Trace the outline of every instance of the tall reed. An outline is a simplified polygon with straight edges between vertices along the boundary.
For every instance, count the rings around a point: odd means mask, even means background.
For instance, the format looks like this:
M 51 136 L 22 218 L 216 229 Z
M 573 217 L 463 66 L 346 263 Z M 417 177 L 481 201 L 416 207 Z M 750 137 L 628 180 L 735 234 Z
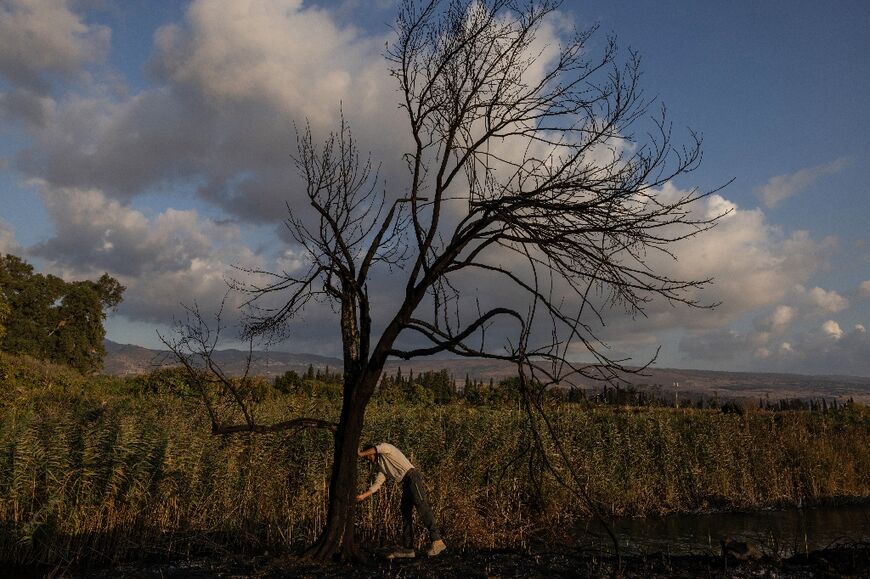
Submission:
M 60 565 L 118 562 L 133 557 L 185 554 L 194 550 L 297 548 L 312 541 L 325 519 L 332 444 L 328 433 L 313 431 L 292 434 L 214 436 L 196 398 L 140 381 L 83 378 L 60 369 L 0 356 L 0 380 L 5 394 L 0 404 L 0 561 Z M 570 404 L 552 404 L 546 411 L 570 463 L 560 461 L 558 448 L 546 438 L 546 457 L 532 452 L 525 413 L 513 403 L 490 406 L 415 404 L 377 399 L 368 407 L 365 440 L 390 442 L 404 450 L 423 473 L 436 514 L 451 542 L 479 546 L 519 544 L 535 533 L 564 531 L 590 514 L 583 502 L 559 482 L 576 474 L 605 512 L 617 516 L 642 516 L 726 508 L 749 508 L 812 502 L 834 497 L 870 497 L 870 411 L 856 404 L 828 413 L 751 411 L 741 415 L 705 410 L 586 408 Z M 400 489 L 385 485 L 385 491 L 359 507 L 358 528 L 364 542 L 395 542 L 398 537 Z M 328 397 L 268 394 L 255 408 L 262 422 L 300 414 L 337 417 L 337 401 Z M 359 486 L 364 489 L 371 471 L 361 464 Z M 545 468 L 545 457 L 555 470 Z

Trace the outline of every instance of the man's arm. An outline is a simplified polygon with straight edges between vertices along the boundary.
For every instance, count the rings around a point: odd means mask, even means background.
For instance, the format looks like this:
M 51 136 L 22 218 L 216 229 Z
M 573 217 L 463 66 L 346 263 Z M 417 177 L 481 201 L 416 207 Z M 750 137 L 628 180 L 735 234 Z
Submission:
M 378 472 L 376 476 L 373 484 L 364 493 L 360 494 L 356 497 L 357 502 L 363 501 L 371 496 L 379 490 L 387 478 L 385 476 L 382 472 Z

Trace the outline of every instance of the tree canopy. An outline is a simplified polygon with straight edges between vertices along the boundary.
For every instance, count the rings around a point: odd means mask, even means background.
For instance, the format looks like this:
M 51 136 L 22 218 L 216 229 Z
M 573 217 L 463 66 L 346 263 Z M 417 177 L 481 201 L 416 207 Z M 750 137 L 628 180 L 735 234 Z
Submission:
M 67 282 L 57 276 L 35 272 L 33 266 L 17 256 L 10 255 L 0 256 L 0 349 L 11 353 L 24 354 L 69 365 L 84 373 L 91 373 L 100 370 L 106 353 L 104 345 L 105 332 L 103 324 L 107 310 L 118 307 L 125 289 L 117 280 L 105 273 L 96 281 L 88 280 Z

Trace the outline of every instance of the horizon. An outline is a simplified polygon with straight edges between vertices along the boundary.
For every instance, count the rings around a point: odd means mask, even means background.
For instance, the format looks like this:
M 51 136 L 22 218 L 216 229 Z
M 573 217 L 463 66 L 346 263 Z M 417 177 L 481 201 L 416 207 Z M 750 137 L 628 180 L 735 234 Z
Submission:
M 834 374 L 812 374 L 784 371 L 764 371 L 707 369 L 652 365 L 646 368 L 653 371 L 697 372 L 701 373 L 788 376 L 808 378 L 822 378 L 834 380 L 840 378 L 865 380 L 870 381 L 870 375 Z M 478 362 L 486 362 L 492 364 L 510 364 L 507 362 L 483 358 L 453 357 L 439 357 L 433 356 L 408 360 L 392 357 L 388 358 L 387 368 L 418 365 L 435 365 L 439 362 L 464 362 L 471 364 Z M 344 362 L 339 357 L 296 351 L 273 349 L 254 349 L 253 355 L 274 353 L 300 357 L 311 357 L 336 362 L 340 365 Z M 140 348 L 157 353 L 166 353 L 170 351 L 157 347 L 153 348 L 131 343 L 120 343 L 106 338 L 106 341 L 116 346 Z M 216 353 L 225 352 L 231 352 L 246 353 L 246 350 L 234 347 L 217 348 Z M 630 370 L 639 369 L 641 366 L 626 366 Z M 587 364 L 579 360 L 570 360 L 574 363 Z

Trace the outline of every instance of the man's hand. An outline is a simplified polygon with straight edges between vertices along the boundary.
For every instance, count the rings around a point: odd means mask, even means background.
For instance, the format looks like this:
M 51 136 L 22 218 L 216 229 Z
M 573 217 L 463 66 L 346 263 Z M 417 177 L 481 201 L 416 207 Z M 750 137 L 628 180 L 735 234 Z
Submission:
M 360 502 L 366 499 L 372 494 L 368 492 L 364 492 L 364 493 L 357 495 L 356 500 L 358 502 Z

